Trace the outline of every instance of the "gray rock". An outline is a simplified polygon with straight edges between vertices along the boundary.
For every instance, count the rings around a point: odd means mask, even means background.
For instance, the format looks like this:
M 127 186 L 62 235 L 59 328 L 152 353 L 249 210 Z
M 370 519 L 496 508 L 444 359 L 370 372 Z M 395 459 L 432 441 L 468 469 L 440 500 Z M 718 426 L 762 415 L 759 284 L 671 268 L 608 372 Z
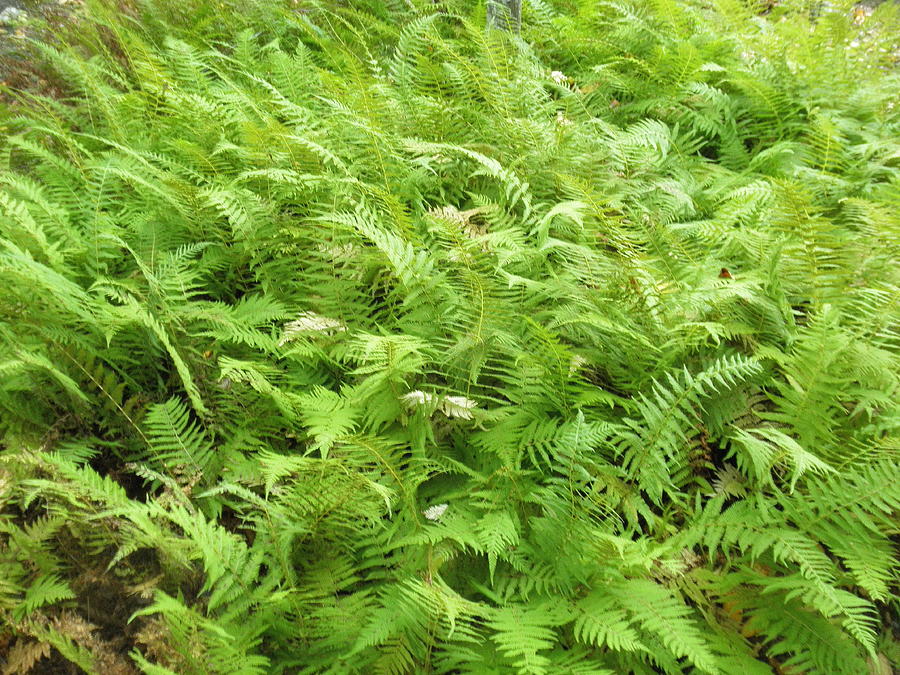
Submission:
M 0 25 L 5 26 L 14 26 L 24 23 L 28 18 L 27 14 L 24 10 L 14 6 L 6 6 L 0 13 Z

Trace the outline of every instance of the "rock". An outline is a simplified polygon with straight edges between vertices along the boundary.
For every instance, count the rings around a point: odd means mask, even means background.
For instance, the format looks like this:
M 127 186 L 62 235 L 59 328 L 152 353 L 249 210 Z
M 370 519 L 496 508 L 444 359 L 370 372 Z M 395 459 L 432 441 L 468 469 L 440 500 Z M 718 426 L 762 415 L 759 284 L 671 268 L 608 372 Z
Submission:
M 13 6 L 9 6 L 0 11 L 0 26 L 15 26 L 24 23 L 28 18 L 27 13 L 22 9 Z

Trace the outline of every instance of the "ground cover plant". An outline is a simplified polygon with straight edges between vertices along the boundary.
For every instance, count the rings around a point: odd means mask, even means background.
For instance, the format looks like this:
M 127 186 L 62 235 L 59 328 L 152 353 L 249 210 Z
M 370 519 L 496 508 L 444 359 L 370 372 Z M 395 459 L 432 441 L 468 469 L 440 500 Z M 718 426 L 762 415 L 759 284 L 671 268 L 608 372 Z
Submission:
M 8 42 L 0 146 L 0 666 L 3 673 L 561 673 L 886 674 L 898 663 L 898 249 L 900 245 L 900 81 L 896 68 L 897 7 L 888 2 L 870 15 L 849 5 L 724 1 L 527 1 L 519 35 L 486 29 L 482 2 L 89 1 L 66 22 L 31 26 Z

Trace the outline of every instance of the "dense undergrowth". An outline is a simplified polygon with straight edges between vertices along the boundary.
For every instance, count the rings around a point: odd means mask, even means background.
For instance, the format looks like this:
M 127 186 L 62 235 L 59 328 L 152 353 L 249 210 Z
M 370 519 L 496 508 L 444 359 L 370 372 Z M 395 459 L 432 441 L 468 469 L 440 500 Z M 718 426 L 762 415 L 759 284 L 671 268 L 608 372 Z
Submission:
M 485 31 L 483 3 L 460 2 L 89 2 L 76 22 L 14 47 L 29 58 L 6 88 L 0 147 L 0 653 L 3 672 L 176 673 L 764 673 L 887 674 L 898 660 L 898 249 L 900 245 L 900 84 L 889 38 L 897 34 L 897 8 L 889 4 L 853 22 L 850 5 L 825 12 L 797 3 L 765 7 L 736 2 L 526 2 L 522 37 Z

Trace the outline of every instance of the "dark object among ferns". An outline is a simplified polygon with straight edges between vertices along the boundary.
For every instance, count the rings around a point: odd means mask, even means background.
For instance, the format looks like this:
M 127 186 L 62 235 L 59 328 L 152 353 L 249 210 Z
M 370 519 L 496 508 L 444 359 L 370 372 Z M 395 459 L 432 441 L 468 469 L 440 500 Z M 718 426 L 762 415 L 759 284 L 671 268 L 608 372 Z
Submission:
M 47 86 L 41 91 L 5 88 L 0 155 L 0 652 L 3 672 L 208 673 L 612 673 L 887 674 L 898 661 L 898 301 L 900 84 L 889 41 L 899 26 L 892 3 L 854 23 L 849 4 L 810 21 L 808 4 L 722 3 L 525 1 L 521 34 L 485 30 L 484 7 L 456 1 L 255 3 L 143 0 L 120 5 L 89 1 L 76 22 L 23 47 Z

